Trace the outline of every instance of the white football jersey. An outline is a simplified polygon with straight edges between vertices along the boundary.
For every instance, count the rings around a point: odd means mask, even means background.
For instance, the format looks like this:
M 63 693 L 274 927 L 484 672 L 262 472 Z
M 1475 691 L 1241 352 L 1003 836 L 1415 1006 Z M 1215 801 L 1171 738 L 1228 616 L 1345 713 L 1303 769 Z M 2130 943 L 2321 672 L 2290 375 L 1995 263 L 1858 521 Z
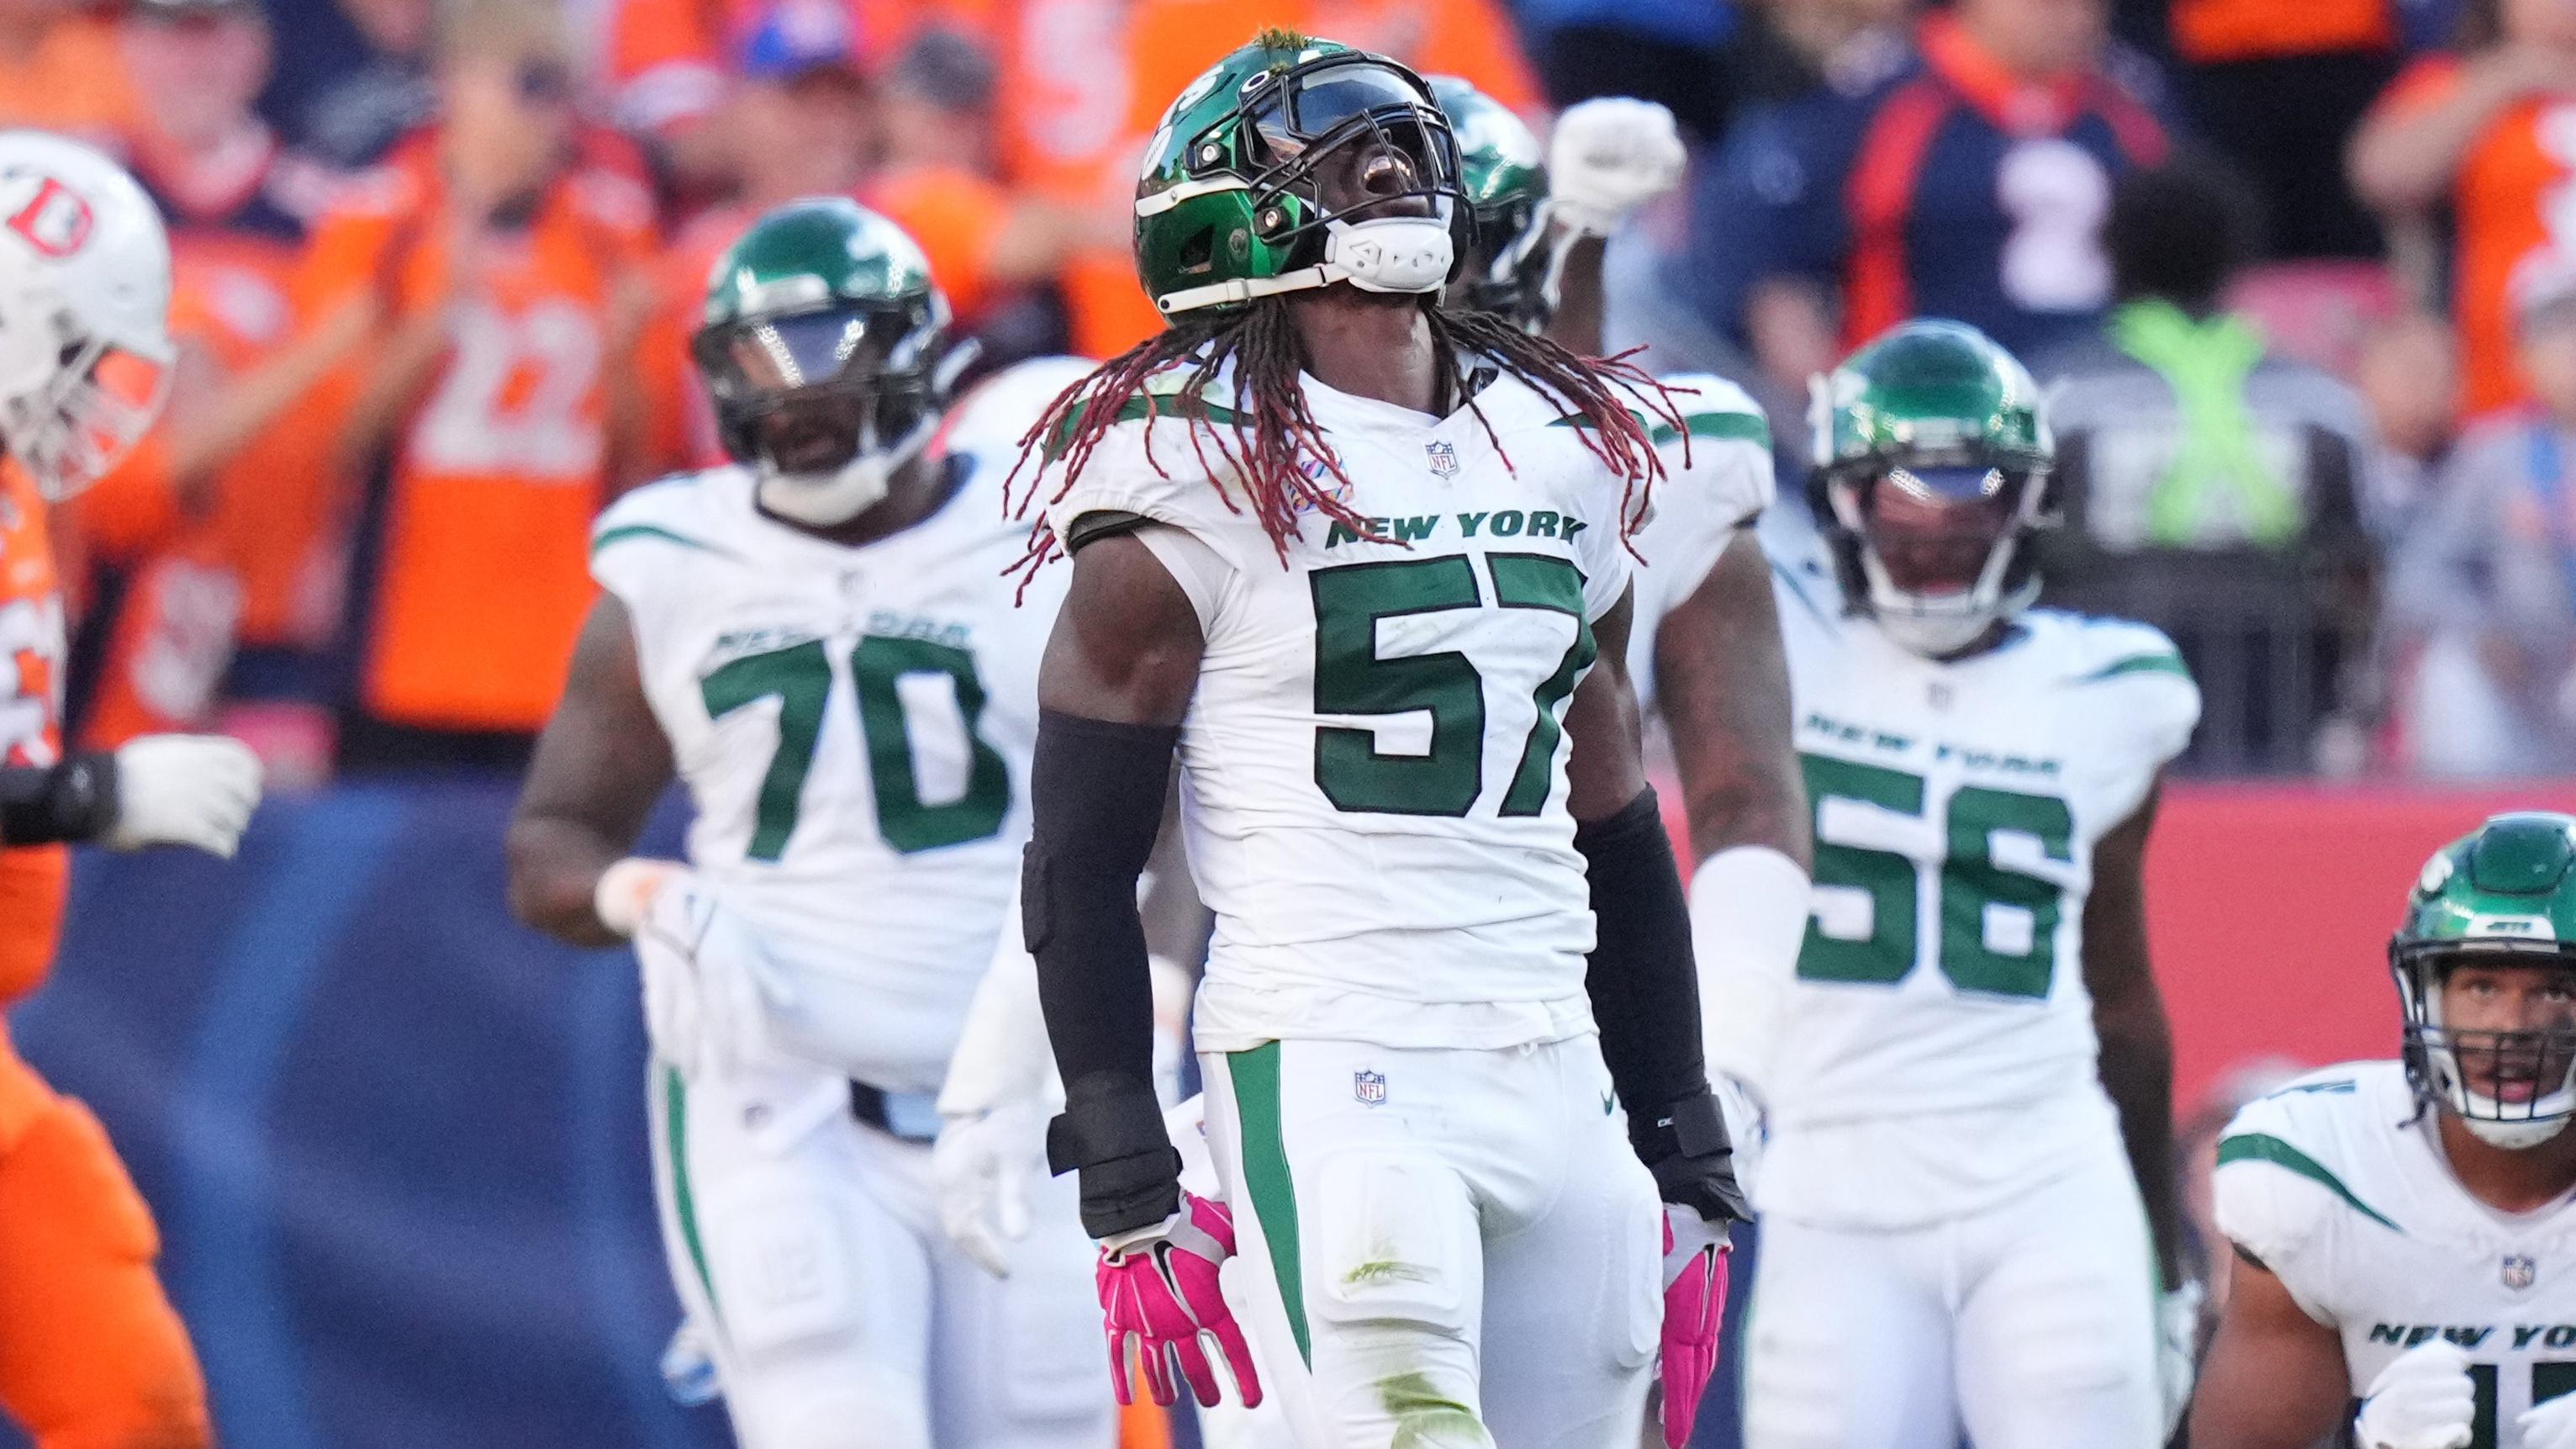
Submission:
M 2223 1233 L 2277 1276 L 2302 1309 L 2342 1339 L 2352 1392 L 2357 1398 L 2393 1357 L 2438 1334 L 2454 1340 L 2471 1358 L 2477 1417 L 2472 1444 L 2482 1449 L 2521 1449 L 2515 1421 L 2536 1402 L 2576 1390 L 2576 1199 L 2525 1215 L 2507 1215 L 2472 1198 L 2451 1173 L 2435 1135 L 2432 1111 L 2421 1113 L 2399 1062 L 2374 1060 L 2322 1069 L 2244 1107 L 2220 1139 L 2213 1189 L 2216 1220 Z
M 646 694 L 696 808 L 687 843 L 691 863 L 789 966 L 858 981 L 883 1012 L 873 1023 L 875 1084 L 893 1091 L 935 1091 L 976 982 L 991 958 L 1027 834 L 1027 773 L 1036 731 L 1036 672 L 1065 579 L 1041 577 L 1021 602 L 1009 567 L 1027 548 L 1030 525 L 1007 516 L 1002 495 L 1022 431 L 1087 363 L 1049 359 L 1005 371 L 960 402 L 941 443 L 942 465 L 959 474 L 954 493 L 933 515 L 903 532 L 853 548 L 828 542 L 758 512 L 750 472 L 734 466 L 658 482 L 621 497 L 594 525 L 591 572 L 629 611 Z
M 1685 425 L 1680 430 L 1642 406 L 1667 472 L 1654 487 L 1652 517 L 1633 542 L 1642 565 L 1636 573 L 1629 665 L 1640 705 L 1651 712 L 1655 702 L 1654 637 L 1663 617 L 1697 591 L 1739 529 L 1752 527 L 1774 500 L 1776 491 L 1769 427 L 1760 406 L 1737 385 L 1710 374 L 1685 374 L 1661 379 Z
M 2036 609 L 2021 614 L 1995 649 L 1941 663 L 1900 648 L 1866 617 L 1848 615 L 1820 562 L 1775 562 L 1776 594 L 1791 675 L 1795 732 L 1816 830 L 1812 916 L 1763 1086 L 1775 1140 L 1764 1157 L 1763 1204 L 1829 1224 L 1897 1227 L 1982 1208 L 2063 1167 L 2117 1124 L 2095 1078 L 2096 1039 L 2082 969 L 2081 927 L 2096 842 L 2135 813 L 2198 719 L 2199 696 L 2170 640 L 2147 625 Z
M 1309 513 L 1282 560 L 1232 475 L 1213 481 L 1181 422 L 1132 403 L 1067 496 L 1055 471 L 1039 483 L 1058 534 L 1096 510 L 1135 513 L 1188 532 L 1216 555 L 1223 572 L 1181 746 L 1185 832 L 1194 877 L 1218 924 L 1195 1012 L 1200 1049 L 1226 1052 L 1290 1037 L 1359 1040 L 1392 1046 L 1499 1047 L 1564 1038 L 1592 1029 L 1583 976 L 1594 928 L 1566 799 L 1564 708 L 1597 651 L 1590 628 L 1629 588 L 1620 523 L 1626 484 L 1603 465 L 1559 407 L 1506 373 L 1445 420 L 1305 382 L 1312 413 L 1352 481 L 1345 501 L 1371 525 L 1361 533 Z M 1212 404 L 1231 402 L 1230 379 L 1209 384 Z M 1167 372 L 1148 388 L 1178 389 L 1181 377 Z M 1202 456 L 1223 468 L 1213 439 Z

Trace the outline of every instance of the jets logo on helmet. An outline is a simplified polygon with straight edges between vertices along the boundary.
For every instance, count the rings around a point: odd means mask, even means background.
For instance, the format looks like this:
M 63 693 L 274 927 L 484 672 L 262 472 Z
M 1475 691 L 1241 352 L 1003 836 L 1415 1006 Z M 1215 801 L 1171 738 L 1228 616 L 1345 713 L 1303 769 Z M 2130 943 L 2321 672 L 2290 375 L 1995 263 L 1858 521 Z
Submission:
M 2055 452 L 2036 383 L 2018 361 L 1976 329 L 1956 322 L 1925 320 L 1903 324 L 1865 346 L 1834 372 L 1812 380 L 1810 417 L 1814 432 L 1813 507 L 1832 549 L 1850 608 L 1873 616 L 1891 639 L 1913 652 L 1937 658 L 1966 649 L 2037 598 L 2040 579 L 2025 543 L 2028 533 L 2055 521 L 2050 479 Z
M 2420 873 L 2388 954 L 2404 1012 L 2404 1065 L 2419 1097 L 2456 1114 L 2467 1129 L 2488 1142 L 2511 1149 L 2529 1148 L 2557 1136 L 2576 1115 L 2576 998 L 2559 1020 L 2531 1029 L 2465 1028 L 2445 1018 L 2446 984 L 2464 967 L 2516 967 L 2567 973 L 2568 981 L 2543 984 L 2576 997 L 2576 817 L 2542 811 L 2494 816 L 2472 834 L 2436 852 Z
M 174 354 L 166 329 L 171 280 L 170 247 L 156 208 L 131 177 L 98 152 L 52 134 L 25 130 L 0 132 L 0 350 L 0 447 L 48 498 L 63 498 L 110 472 L 152 426 L 165 395 Z
M 69 257 L 86 244 L 94 225 L 94 214 L 88 203 L 76 192 L 51 176 L 28 173 L 11 178 L 13 184 L 34 183 L 33 195 L 15 207 L 7 224 L 41 254 L 56 259 Z

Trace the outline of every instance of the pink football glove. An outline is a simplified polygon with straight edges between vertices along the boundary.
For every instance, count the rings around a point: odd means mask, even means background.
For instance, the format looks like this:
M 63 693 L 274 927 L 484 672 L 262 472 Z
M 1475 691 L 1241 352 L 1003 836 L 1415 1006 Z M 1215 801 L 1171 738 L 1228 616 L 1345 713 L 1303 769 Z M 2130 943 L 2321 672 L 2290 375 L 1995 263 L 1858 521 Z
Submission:
M 1692 1208 L 1673 1206 L 1667 1209 L 1664 1227 L 1664 1306 L 1659 1374 L 1662 1390 L 1661 1423 L 1667 1449 L 1683 1449 L 1690 1440 L 1700 1402 L 1715 1369 L 1728 1286 L 1729 1244 L 1723 1226 L 1708 1224 Z
M 1132 1402 L 1126 1356 L 1131 1343 L 1138 1348 L 1149 1392 L 1158 1406 L 1174 1404 L 1173 1359 L 1203 1407 L 1220 1403 L 1220 1390 L 1200 1338 L 1212 1334 L 1227 1361 L 1245 1407 L 1257 1406 L 1263 1398 L 1248 1346 L 1219 1289 L 1219 1266 L 1236 1251 L 1230 1212 L 1223 1203 L 1182 1192 L 1180 1213 L 1160 1228 L 1103 1245 L 1095 1279 L 1105 1316 L 1115 1392 L 1121 1406 Z

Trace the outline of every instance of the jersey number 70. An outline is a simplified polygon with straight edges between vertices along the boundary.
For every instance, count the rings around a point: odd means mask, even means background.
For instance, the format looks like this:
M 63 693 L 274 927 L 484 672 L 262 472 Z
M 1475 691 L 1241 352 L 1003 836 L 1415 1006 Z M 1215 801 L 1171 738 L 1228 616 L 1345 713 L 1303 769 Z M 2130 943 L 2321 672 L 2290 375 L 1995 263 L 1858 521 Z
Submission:
M 1001 829 L 1009 804 L 1008 769 L 998 752 L 976 731 L 987 698 L 970 652 L 921 639 L 872 635 L 862 638 L 849 659 L 881 837 L 890 848 L 905 854 L 991 837 Z M 774 862 L 780 858 L 796 826 L 832 683 L 831 665 L 822 640 L 809 640 L 783 649 L 734 659 L 706 674 L 700 685 L 709 716 L 716 719 L 762 698 L 779 699 L 778 744 L 759 789 L 748 859 Z M 928 805 L 922 796 L 898 681 L 907 674 L 945 674 L 952 680 L 970 751 L 966 791 L 954 801 Z

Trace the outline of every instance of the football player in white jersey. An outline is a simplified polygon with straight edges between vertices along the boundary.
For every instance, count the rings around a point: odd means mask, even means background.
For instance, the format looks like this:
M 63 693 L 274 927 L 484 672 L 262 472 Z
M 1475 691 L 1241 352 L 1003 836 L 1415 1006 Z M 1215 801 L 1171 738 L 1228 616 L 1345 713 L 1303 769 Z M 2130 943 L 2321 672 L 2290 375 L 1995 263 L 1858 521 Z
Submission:
M 2195 1297 L 2179 1278 L 2169 1140 L 2170 1040 L 2144 946 L 2141 863 L 2163 766 L 2186 746 L 2199 697 L 2171 643 L 2149 626 L 2027 608 L 2038 589 L 2027 534 L 2048 516 L 2051 443 L 2037 389 L 2023 367 L 1978 331 L 1929 320 L 1896 327 L 1817 383 L 1815 506 L 1833 556 L 1777 572 L 1800 752 L 1816 822 L 1812 914 L 1792 976 L 1730 1000 L 1759 1027 L 1729 1044 L 1765 1104 L 1769 1129 L 1755 1195 L 1763 1227 L 1745 1384 L 1749 1449 L 1952 1449 L 1963 1433 L 1982 1449 L 2149 1449 L 2165 1443 L 2185 1397 Z M 2173 1362 L 2160 1368 L 2160 1272 Z
M 2576 1115 L 2576 816 L 2536 813 L 2503 814 L 2431 856 L 2412 892 L 2389 954 L 2405 1022 L 2402 1060 L 2349 1063 L 2314 1073 L 2244 1108 L 2220 1139 L 2214 1194 L 2218 1225 L 2238 1251 L 2230 1290 L 2192 1414 L 2193 1449 L 2303 1449 L 2349 1430 L 2361 1449 L 2576 1449 L 2576 1134 L 2566 1130 Z
M 1612 368 L 1583 362 L 1493 316 L 1440 307 L 1468 223 L 1449 126 L 1418 77 L 1379 56 L 1273 31 L 1214 66 L 1166 111 L 1137 194 L 1139 274 L 1175 327 L 1107 365 L 1050 412 L 1034 491 L 1073 577 L 1042 674 L 1025 923 L 1068 1106 L 1049 1130 L 1052 1164 L 1077 1174 L 1114 1348 L 1139 1347 L 1155 1393 L 1221 1394 L 1204 1343 L 1219 1346 L 1243 1397 L 1276 1396 L 1304 1445 L 1630 1445 L 1643 1427 L 1660 1342 L 1667 1438 L 1685 1437 L 1714 1353 L 1725 1225 L 1737 1212 L 1725 1130 L 1702 1069 L 1686 904 L 1642 769 L 1627 668 L 1628 538 L 1659 467 Z M 1184 1193 L 1150 1080 L 1151 1001 L 1134 891 L 1176 751 L 1192 872 L 1218 923 L 1195 1018 L 1222 1203 Z M 1217 1290 L 1217 1266 L 1241 1246 L 1242 1326 Z
M 1662 716 L 1682 787 L 1696 863 L 1690 888 L 1710 1062 L 1740 1142 L 1752 1116 L 1730 1064 L 1745 1054 L 1731 1039 L 1760 1017 L 1730 1005 L 1789 974 L 1806 922 L 1811 842 L 1807 805 L 1790 728 L 1789 685 L 1769 564 L 1754 527 L 1775 496 L 1770 427 L 1759 405 L 1736 384 L 1711 374 L 1659 376 L 1676 417 L 1649 428 L 1666 468 L 1652 518 L 1641 531 L 1628 667 L 1641 706 Z M 1455 129 L 1479 228 L 1451 300 L 1501 314 L 1582 354 L 1601 349 L 1603 239 L 1638 207 L 1678 182 L 1684 161 L 1670 113 L 1650 101 L 1605 97 L 1580 102 L 1557 117 L 1542 167 L 1539 141 L 1513 112 L 1459 79 L 1435 76 L 1431 83 Z M 1738 1159 L 1748 1187 L 1754 1164 Z
M 1115 1414 L 1098 1381 L 1087 1253 L 1067 1190 L 1052 1191 L 999 1281 L 968 1261 L 939 1232 L 929 1186 L 934 1091 L 1003 923 L 1027 823 L 1038 662 L 1062 582 L 1040 578 L 1017 608 L 1008 568 L 1026 551 L 1028 526 L 1006 519 L 1001 494 L 1025 426 L 1084 364 L 1025 363 L 950 406 L 949 387 L 965 358 L 919 249 L 890 223 L 845 200 L 809 200 L 767 214 L 715 266 L 694 351 L 737 465 L 653 484 L 621 498 L 594 526 L 592 568 L 604 591 L 580 637 L 565 693 L 540 742 L 508 841 L 513 905 L 529 922 L 575 943 L 635 942 L 655 1057 L 650 1102 L 666 1247 L 681 1301 L 705 1335 L 744 1449 L 1107 1445 Z M 696 806 L 685 863 L 629 858 L 639 829 L 676 771 Z

